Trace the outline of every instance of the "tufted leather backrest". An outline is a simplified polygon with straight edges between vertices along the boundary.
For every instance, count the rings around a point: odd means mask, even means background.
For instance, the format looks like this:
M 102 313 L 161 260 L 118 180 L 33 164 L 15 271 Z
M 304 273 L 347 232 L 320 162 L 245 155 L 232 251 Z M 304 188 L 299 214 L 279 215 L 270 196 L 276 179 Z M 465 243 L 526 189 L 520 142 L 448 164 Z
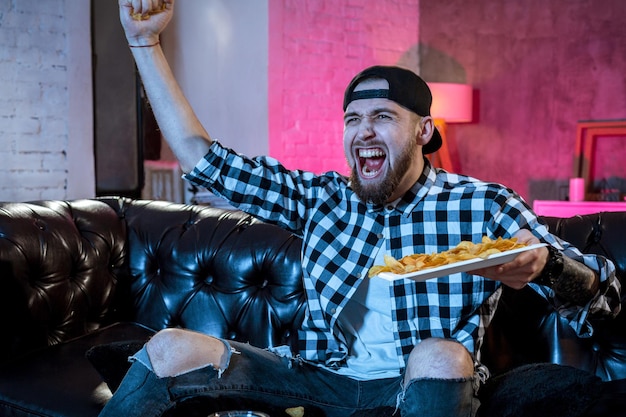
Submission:
M 51 201 L 28 203 L 0 203 L 0 324 L 3 328 L 0 354 L 4 357 L 15 355 L 29 349 L 57 343 L 83 334 L 113 320 L 115 306 L 114 297 L 118 277 L 122 275 L 126 237 L 126 225 L 109 206 L 101 202 L 90 200 L 81 200 L 73 202 Z
M 154 329 L 179 326 L 226 338 L 247 342 L 259 346 L 274 346 L 288 343 L 302 319 L 304 308 L 304 295 L 301 280 L 300 251 L 301 240 L 282 229 L 260 222 L 241 212 L 154 201 L 134 201 L 126 199 L 104 200 L 125 220 L 127 228 L 127 244 L 130 296 L 133 301 L 133 319 Z
M 240 212 L 163 202 L 134 200 L 123 198 L 104 198 L 96 200 L 48 201 L 25 203 L 0 203 L 0 324 L 3 328 L 0 350 L 0 360 L 76 337 L 116 321 L 135 321 L 156 330 L 166 327 L 180 326 L 261 346 L 270 346 L 288 343 L 302 319 L 304 308 L 304 295 L 301 281 L 300 240 L 284 230 L 258 221 Z

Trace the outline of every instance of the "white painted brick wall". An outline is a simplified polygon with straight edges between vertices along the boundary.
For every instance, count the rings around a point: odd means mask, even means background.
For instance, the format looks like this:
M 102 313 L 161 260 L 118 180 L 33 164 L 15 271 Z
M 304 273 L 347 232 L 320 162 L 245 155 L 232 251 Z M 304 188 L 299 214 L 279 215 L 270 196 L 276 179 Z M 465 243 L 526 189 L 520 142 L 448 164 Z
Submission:
M 41 199 L 61 199 L 67 197 L 68 168 L 67 164 L 68 130 L 68 53 L 68 22 L 64 14 L 66 0 L 0 0 L 0 201 L 23 201 Z

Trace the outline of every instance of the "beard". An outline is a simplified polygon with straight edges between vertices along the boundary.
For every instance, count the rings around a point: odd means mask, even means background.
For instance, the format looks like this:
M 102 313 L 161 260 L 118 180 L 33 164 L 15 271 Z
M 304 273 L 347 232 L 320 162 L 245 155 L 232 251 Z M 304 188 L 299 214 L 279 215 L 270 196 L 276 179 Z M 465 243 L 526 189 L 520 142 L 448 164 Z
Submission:
M 370 202 L 376 205 L 382 205 L 386 203 L 396 189 L 413 162 L 417 147 L 415 141 L 409 140 L 404 148 L 400 153 L 400 157 L 397 161 L 394 166 L 390 166 L 385 177 L 379 180 L 374 183 L 364 184 L 357 170 L 359 165 L 355 163 L 351 170 L 350 179 L 352 189 L 363 202 Z

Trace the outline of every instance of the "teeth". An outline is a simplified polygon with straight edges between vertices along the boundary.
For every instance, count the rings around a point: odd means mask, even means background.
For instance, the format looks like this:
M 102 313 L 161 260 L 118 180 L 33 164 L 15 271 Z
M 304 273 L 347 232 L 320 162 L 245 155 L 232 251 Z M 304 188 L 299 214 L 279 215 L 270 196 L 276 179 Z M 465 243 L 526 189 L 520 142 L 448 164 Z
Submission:
M 376 171 L 368 171 L 370 170 L 366 167 L 368 166 L 363 166 L 361 171 L 363 176 L 366 177 L 374 177 L 378 173 L 377 169 Z
M 379 158 L 387 156 L 381 148 L 368 148 L 366 149 L 358 149 L 358 156 L 363 159 L 372 158 Z M 364 162 L 361 168 L 361 175 L 365 178 L 372 178 L 376 176 L 379 172 L 378 168 L 374 170 L 365 163 Z
M 382 150 L 378 149 L 360 149 L 359 152 L 359 156 L 363 158 L 381 157 L 385 156 L 385 154 Z

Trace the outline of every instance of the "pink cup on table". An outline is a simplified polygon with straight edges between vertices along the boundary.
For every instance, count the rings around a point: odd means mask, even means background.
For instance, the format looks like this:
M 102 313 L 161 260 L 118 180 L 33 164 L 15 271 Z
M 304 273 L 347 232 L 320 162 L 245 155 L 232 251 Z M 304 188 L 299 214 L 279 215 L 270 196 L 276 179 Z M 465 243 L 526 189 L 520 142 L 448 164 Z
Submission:
M 570 178 L 569 183 L 569 200 L 572 202 L 579 202 L 585 200 L 585 187 L 584 178 L 576 177 L 574 178 Z

